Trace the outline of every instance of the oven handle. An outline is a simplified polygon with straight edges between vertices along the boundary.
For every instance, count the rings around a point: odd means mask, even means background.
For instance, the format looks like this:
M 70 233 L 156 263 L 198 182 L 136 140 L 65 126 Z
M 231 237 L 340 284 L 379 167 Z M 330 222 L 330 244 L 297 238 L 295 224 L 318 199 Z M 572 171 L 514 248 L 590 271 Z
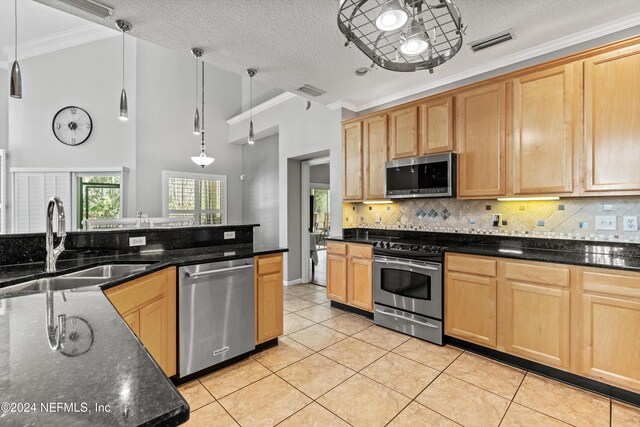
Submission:
M 376 263 L 378 263 L 390 265 L 400 265 L 405 266 L 422 269 L 435 271 L 439 271 L 441 269 L 438 267 L 434 267 L 422 264 L 413 263 L 397 261 L 389 261 L 375 260 Z
M 432 328 L 438 329 L 439 327 L 438 326 L 428 322 L 423 322 L 405 317 L 391 312 L 385 311 L 383 309 L 383 311 L 376 309 L 375 312 L 380 314 L 387 315 L 391 317 L 400 318 L 400 319 L 415 323 Z

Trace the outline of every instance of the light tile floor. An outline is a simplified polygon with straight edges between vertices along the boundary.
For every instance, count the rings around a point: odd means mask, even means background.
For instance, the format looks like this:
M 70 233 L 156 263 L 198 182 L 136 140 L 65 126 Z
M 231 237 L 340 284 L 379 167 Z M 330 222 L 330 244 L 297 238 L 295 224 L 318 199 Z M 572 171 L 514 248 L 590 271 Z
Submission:
M 366 318 L 330 308 L 323 289 L 310 283 L 285 288 L 285 333 L 278 346 L 264 351 L 231 366 L 179 387 L 192 410 L 189 426 L 349 426 L 528 426 L 640 426 L 640 409 L 505 365 L 451 346 L 440 347 L 374 325 Z

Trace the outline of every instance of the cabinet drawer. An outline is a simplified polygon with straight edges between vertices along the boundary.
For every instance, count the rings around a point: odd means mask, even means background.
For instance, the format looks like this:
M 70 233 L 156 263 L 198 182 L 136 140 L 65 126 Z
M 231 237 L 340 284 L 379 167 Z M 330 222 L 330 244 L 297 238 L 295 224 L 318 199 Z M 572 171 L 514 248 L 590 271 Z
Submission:
M 370 259 L 372 259 L 372 247 L 368 245 L 357 245 L 349 244 L 347 248 L 348 255 L 355 257 L 360 257 Z
M 568 267 L 554 267 L 527 263 L 505 262 L 505 275 L 506 279 L 511 280 L 522 281 L 541 284 L 565 287 L 568 287 L 570 283 L 570 271 Z
M 331 242 L 327 242 L 327 254 L 346 255 L 347 253 L 347 246 L 345 243 Z
M 126 313 L 151 301 L 166 294 L 167 290 L 167 271 L 160 271 L 137 280 L 106 290 L 105 293 L 118 312 L 122 313 Z
M 632 274 L 627 275 L 619 274 L 613 274 L 602 272 L 595 270 L 591 271 L 587 270 L 582 273 L 583 290 L 589 292 L 605 293 L 607 294 L 625 297 L 640 299 L 640 275 Z
M 257 274 L 260 276 L 270 274 L 278 273 L 282 272 L 282 254 L 275 254 L 277 255 L 262 256 L 256 259 L 256 264 Z
M 495 277 L 497 269 L 495 260 L 484 258 L 480 258 L 456 255 L 447 255 L 447 260 L 446 267 L 448 271 L 454 271 L 479 275 Z

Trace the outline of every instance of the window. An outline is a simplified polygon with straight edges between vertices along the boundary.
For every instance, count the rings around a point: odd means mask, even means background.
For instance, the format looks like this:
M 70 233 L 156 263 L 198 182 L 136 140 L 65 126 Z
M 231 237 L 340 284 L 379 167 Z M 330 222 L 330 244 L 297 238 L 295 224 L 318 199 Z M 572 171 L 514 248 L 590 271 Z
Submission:
M 121 193 L 120 176 L 94 176 L 84 174 L 77 176 L 77 225 L 78 229 L 85 229 L 83 221 L 89 219 L 116 219 L 121 217 Z
M 226 224 L 226 176 L 163 171 L 164 196 L 163 201 L 164 216 L 173 218 L 186 217 L 193 217 L 195 225 L 213 225 Z

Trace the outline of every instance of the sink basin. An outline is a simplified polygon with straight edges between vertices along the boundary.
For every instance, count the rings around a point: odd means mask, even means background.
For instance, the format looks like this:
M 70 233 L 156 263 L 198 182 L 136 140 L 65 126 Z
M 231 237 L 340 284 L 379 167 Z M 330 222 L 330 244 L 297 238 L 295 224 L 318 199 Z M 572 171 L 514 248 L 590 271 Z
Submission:
M 90 278 L 68 277 L 61 276 L 59 277 L 55 277 L 38 279 L 5 288 L 7 290 L 15 291 L 16 290 L 37 291 L 48 290 L 52 291 L 67 290 L 95 286 L 99 285 L 105 282 L 105 278 Z
M 145 270 L 148 265 L 142 264 L 109 264 L 86 269 L 76 272 L 67 274 L 61 277 L 70 278 L 95 278 L 108 279 L 123 276 Z

